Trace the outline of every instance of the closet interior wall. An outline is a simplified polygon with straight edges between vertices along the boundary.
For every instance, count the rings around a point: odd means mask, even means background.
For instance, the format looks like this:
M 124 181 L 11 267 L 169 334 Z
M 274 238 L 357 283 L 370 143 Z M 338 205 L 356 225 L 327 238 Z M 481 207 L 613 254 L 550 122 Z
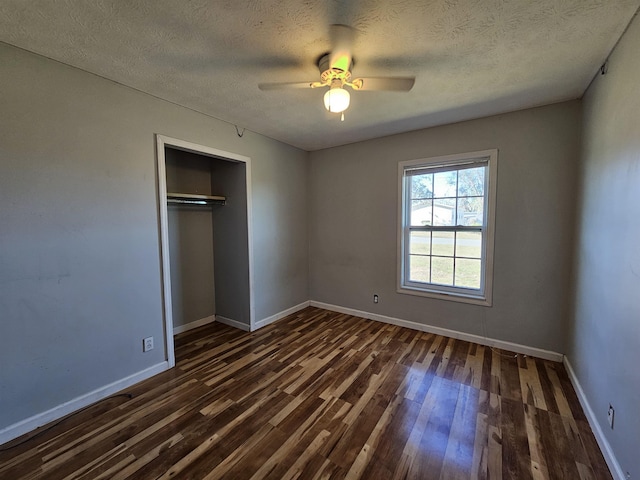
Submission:
M 225 205 L 202 206 L 196 205 L 168 205 L 168 222 L 173 329 L 204 320 L 212 320 L 216 315 L 232 322 L 250 325 L 248 264 L 246 166 L 242 163 L 170 148 L 165 148 L 165 160 L 167 192 L 225 196 L 229 199 Z

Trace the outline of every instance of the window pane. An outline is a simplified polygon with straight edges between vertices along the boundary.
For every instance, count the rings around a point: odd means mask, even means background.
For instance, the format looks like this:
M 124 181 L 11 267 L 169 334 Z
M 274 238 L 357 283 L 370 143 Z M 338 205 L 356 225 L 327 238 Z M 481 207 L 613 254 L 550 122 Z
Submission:
M 484 197 L 462 197 L 458 199 L 457 221 L 456 225 L 471 226 L 482 226 L 484 219 Z
M 455 282 L 455 286 L 471 288 L 476 289 L 480 289 L 481 267 L 481 260 L 463 259 L 456 259 Z
M 456 206 L 456 199 L 435 199 L 433 202 L 433 225 L 438 226 L 455 226 L 456 214 L 455 210 Z
M 493 258 L 493 243 L 495 199 L 487 188 L 495 184 L 495 164 L 497 160 L 497 149 L 480 152 L 399 162 L 399 178 L 403 215 L 398 220 L 401 229 L 398 233 L 400 242 L 399 268 L 403 275 L 399 282 L 400 291 L 405 288 L 407 293 L 439 298 L 443 295 L 458 297 L 457 301 L 491 305 L 492 277 L 492 269 L 485 264 L 487 257 Z
M 450 232 L 434 231 L 432 234 L 432 255 L 449 256 L 454 257 L 454 232 Z
M 453 284 L 454 263 L 453 258 L 443 257 L 432 257 L 432 283 L 452 286 Z
M 411 202 L 411 211 L 410 226 L 421 226 L 432 225 L 432 200 L 415 200 Z
M 429 283 L 430 281 L 430 261 L 431 257 L 427 256 L 415 255 L 410 255 L 409 260 L 409 281 Z
M 412 254 L 431 255 L 431 232 L 410 232 L 410 246 L 409 253 Z
M 481 258 L 482 246 L 482 232 L 456 232 L 456 257 L 464 257 Z
M 433 194 L 433 174 L 427 175 L 414 175 L 410 177 L 411 187 L 411 198 L 414 199 L 432 198 Z
M 456 197 L 456 188 L 457 170 L 440 172 L 434 174 L 434 197 L 440 198 L 445 197 Z
M 484 196 L 484 189 L 485 181 L 484 179 L 485 167 L 478 167 L 476 168 L 472 168 L 460 170 L 458 173 L 458 196 L 462 197 L 465 196 Z

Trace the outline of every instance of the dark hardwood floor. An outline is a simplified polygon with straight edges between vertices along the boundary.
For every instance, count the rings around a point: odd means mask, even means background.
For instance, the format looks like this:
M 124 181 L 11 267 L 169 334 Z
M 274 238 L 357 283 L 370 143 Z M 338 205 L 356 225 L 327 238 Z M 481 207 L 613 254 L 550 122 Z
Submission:
M 562 364 L 512 354 L 466 342 L 313 308 L 309 308 L 251 334 L 216 323 L 176 336 L 177 367 L 124 391 L 133 397 L 115 396 L 69 417 L 43 433 L 7 450 L 29 436 L 5 445 L 0 453 L 0 479 L 13 479 L 273 479 L 612 479 Z

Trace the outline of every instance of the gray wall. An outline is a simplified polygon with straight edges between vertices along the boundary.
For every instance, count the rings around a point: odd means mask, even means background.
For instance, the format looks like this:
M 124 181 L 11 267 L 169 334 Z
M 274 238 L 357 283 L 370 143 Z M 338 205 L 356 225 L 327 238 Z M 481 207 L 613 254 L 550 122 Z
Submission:
M 214 225 L 213 214 L 221 206 L 194 206 L 174 204 L 168 204 L 168 223 L 171 288 L 172 320 L 175 328 L 215 314 L 214 254 L 213 237 Z M 211 175 L 211 161 L 209 157 L 165 147 L 165 156 L 167 192 L 184 193 L 196 193 L 208 195 L 212 194 Z
M 256 320 L 263 319 L 308 300 L 307 223 L 307 153 L 248 131 L 239 139 L 234 126 L 134 91 L 114 83 L 0 43 L 0 110 L 2 114 L 0 137 L 0 429 L 161 362 L 165 357 L 159 340 L 163 336 L 155 146 L 154 133 L 161 134 L 251 157 Z M 143 355 L 140 341 L 151 334 L 156 338 L 156 349 Z
M 214 235 L 213 242 L 214 246 L 216 297 L 216 314 L 241 323 L 250 326 L 250 298 L 247 217 L 246 164 L 239 162 L 233 162 L 216 159 L 212 161 L 212 191 L 225 195 L 227 199 L 225 206 L 217 208 L 214 212 Z
M 640 409 L 640 217 L 638 208 L 640 196 L 640 68 L 640 22 L 637 17 L 610 58 L 608 73 L 595 79 L 584 98 L 583 155 L 577 230 L 575 312 L 569 329 L 568 358 L 604 433 L 624 471 L 628 471 L 633 479 L 640 478 Z M 609 404 L 615 407 L 615 430 L 609 428 L 606 415 Z
M 580 136 L 580 104 L 576 101 L 398 135 L 311 153 L 310 196 L 310 295 L 313 300 L 444 328 L 495 338 L 563 353 L 571 260 L 576 173 Z M 488 149 L 499 148 L 493 307 L 477 306 L 396 293 L 398 190 L 397 166 L 399 161 Z M 380 295 L 380 304 L 372 304 L 373 293 Z

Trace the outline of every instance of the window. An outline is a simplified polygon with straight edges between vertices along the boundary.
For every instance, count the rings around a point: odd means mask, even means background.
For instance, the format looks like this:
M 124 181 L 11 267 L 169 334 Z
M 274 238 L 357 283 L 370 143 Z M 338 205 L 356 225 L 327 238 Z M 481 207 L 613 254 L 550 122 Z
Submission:
M 399 163 L 400 200 L 399 255 L 399 292 L 491 306 L 492 269 L 497 159 L 497 149 L 479 152 L 403 162 Z

